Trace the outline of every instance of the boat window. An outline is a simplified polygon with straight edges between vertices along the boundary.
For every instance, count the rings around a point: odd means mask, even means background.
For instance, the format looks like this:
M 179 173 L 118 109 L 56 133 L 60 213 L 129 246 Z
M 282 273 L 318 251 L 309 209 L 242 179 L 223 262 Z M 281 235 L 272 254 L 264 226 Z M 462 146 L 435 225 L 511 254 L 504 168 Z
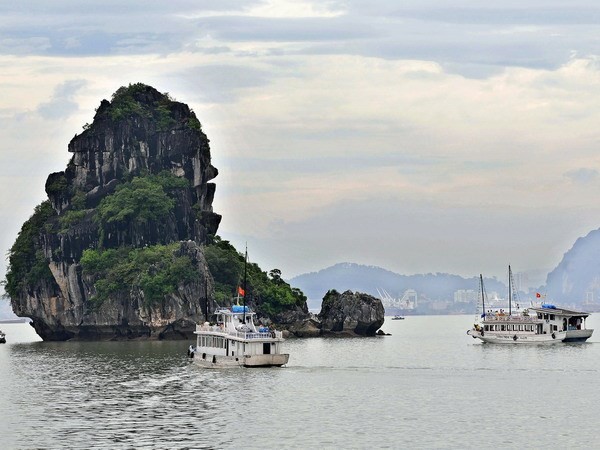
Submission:
M 523 331 L 523 325 L 520 324 L 519 327 L 519 331 Z
M 548 320 L 548 314 L 544 314 L 543 317 L 545 320 Z
M 484 325 L 484 331 L 489 331 L 489 325 Z
M 542 319 L 542 314 L 541 313 L 537 313 L 537 315 L 538 319 Z
M 555 319 L 555 315 L 553 314 L 550 315 L 550 320 L 554 320 Z
M 503 323 L 501 326 L 501 331 L 505 331 L 505 326 Z

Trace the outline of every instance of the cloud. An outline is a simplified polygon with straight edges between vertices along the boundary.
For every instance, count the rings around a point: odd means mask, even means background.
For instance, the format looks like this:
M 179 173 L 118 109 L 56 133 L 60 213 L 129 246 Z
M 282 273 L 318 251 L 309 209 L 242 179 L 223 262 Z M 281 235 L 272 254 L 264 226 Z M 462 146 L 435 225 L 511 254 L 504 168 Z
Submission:
M 0 31 L 0 162 L 2 193 L 20 192 L 18 200 L 6 194 L 1 199 L 8 226 L 3 248 L 43 196 L 44 181 L 49 172 L 63 170 L 68 159 L 67 143 L 94 115 L 94 108 L 121 86 L 136 82 L 148 83 L 193 107 L 211 141 L 212 161 L 219 170 L 214 210 L 224 216 L 219 232 L 226 240 L 239 235 L 269 254 L 264 267 L 281 267 L 288 276 L 348 259 L 410 271 L 473 271 L 490 261 L 528 261 L 519 266 L 551 267 L 576 237 L 598 227 L 600 216 L 593 190 L 581 188 L 597 182 L 600 105 L 600 73 L 593 3 L 582 1 L 562 20 L 542 15 L 524 24 L 524 16 L 565 4 L 548 0 L 506 1 L 504 7 L 487 11 L 467 0 L 458 0 L 456 12 L 433 0 L 397 2 L 382 0 L 312 3 L 266 2 L 175 1 L 171 2 L 47 2 L 27 0 L 0 5 L 4 25 Z M 488 245 L 482 257 L 455 259 L 467 247 Z M 591 14 L 584 24 L 576 23 L 580 8 Z M 443 256 L 430 254 L 438 248 Z
M 587 185 L 599 179 L 600 172 L 596 169 L 586 168 L 580 168 L 578 169 L 572 170 L 565 173 L 564 176 L 573 182 L 579 184 Z
M 56 87 L 52 97 L 50 101 L 42 103 L 38 106 L 37 111 L 42 117 L 48 120 L 60 120 L 68 117 L 78 110 L 78 105 L 73 99 L 79 90 L 86 86 L 87 82 L 84 80 L 69 80 Z

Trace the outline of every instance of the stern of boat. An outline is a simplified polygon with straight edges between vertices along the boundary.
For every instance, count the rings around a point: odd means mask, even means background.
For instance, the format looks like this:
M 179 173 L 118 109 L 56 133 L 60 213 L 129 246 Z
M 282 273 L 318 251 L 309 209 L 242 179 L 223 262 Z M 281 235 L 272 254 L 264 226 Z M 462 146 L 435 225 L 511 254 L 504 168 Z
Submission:
M 244 358 L 244 367 L 270 367 L 275 366 L 279 367 L 284 365 L 288 363 L 289 358 L 289 354 L 265 354 L 261 355 L 246 355 Z
M 580 330 L 569 330 L 566 332 L 566 336 L 563 340 L 563 342 L 585 342 L 589 338 L 590 338 L 594 330 L 592 329 L 582 329 Z

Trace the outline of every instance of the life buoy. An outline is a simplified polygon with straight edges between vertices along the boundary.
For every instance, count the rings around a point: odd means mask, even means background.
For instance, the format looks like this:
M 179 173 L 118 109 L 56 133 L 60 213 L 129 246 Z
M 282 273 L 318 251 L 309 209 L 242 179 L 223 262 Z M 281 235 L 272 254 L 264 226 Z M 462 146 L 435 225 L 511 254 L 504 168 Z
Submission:
M 466 334 L 469 335 L 471 335 L 471 330 L 467 330 Z
M 513 337 L 513 341 L 517 341 L 518 338 L 517 335 L 514 335 Z
M 555 333 L 553 332 L 551 336 L 552 336 L 553 339 L 557 338 L 556 337 Z

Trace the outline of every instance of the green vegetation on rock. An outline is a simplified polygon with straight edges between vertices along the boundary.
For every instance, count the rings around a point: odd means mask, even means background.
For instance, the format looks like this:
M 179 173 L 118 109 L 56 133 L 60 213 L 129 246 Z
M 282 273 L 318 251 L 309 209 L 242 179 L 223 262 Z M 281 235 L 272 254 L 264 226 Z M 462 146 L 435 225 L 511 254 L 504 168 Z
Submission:
M 99 306 L 106 300 L 112 296 L 128 292 L 134 287 L 140 288 L 144 294 L 144 302 L 148 307 L 162 300 L 164 296 L 175 292 L 179 284 L 188 283 L 199 277 L 199 273 L 188 256 L 176 256 L 180 245 L 179 242 L 167 245 L 158 245 L 142 248 L 136 248 L 122 247 L 117 249 L 97 250 L 89 249 L 84 251 L 80 262 L 82 266 L 84 275 L 89 275 L 96 278 L 95 286 L 96 294 L 93 298 L 95 306 Z
M 139 98 L 143 96 L 150 87 L 142 83 L 135 83 L 128 86 L 119 88 L 112 96 L 111 106 L 109 110 L 109 116 L 114 122 L 132 119 L 137 117 L 145 119 L 154 119 L 156 123 L 156 127 L 158 131 L 165 131 L 171 128 L 177 124 L 177 120 L 173 114 L 174 105 L 178 103 L 165 92 L 160 99 L 152 104 L 139 101 Z M 201 131 L 201 124 L 191 110 L 191 116 L 184 123 L 189 128 L 199 131 Z
M 304 305 L 307 299 L 300 290 L 292 287 L 281 278 L 281 272 L 277 269 L 273 269 L 269 273 L 263 272 L 257 264 L 249 262 L 246 266 L 247 275 L 246 288 L 247 298 L 264 314 L 271 315 L 279 313 L 286 309 Z M 204 251 L 207 262 L 215 283 L 215 299 L 220 305 L 228 304 L 235 295 L 238 286 L 242 286 L 244 273 L 244 255 L 240 253 L 227 241 L 222 240 L 216 235 L 211 245 L 205 247 Z
M 9 263 L 4 284 L 7 294 L 11 296 L 16 296 L 24 284 L 32 285 L 40 280 L 49 279 L 52 277 L 47 261 L 37 245 L 40 233 L 44 232 L 46 222 L 56 214 L 49 201 L 46 201 L 35 207 L 34 213 L 23 225 L 15 242 L 9 251 L 8 256 Z
M 176 190 L 190 187 L 187 179 L 178 177 L 168 172 L 161 172 L 160 174 L 140 177 L 134 177 L 131 181 L 119 185 L 114 193 L 104 198 L 98 206 L 96 219 L 100 225 L 101 238 L 108 224 L 119 223 L 133 223 L 137 225 L 145 224 L 151 221 L 160 221 L 166 218 L 175 207 L 175 201 L 172 197 L 172 193 Z

